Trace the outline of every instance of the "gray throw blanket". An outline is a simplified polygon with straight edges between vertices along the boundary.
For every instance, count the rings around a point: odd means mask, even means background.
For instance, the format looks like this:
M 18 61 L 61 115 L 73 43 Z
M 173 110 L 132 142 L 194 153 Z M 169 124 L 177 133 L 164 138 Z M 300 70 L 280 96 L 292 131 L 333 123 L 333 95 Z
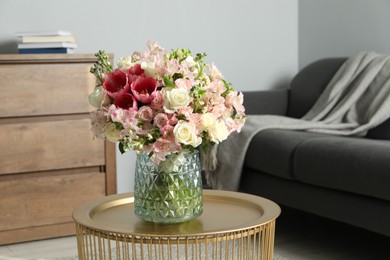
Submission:
M 390 117 L 390 56 L 369 52 L 364 52 L 350 58 L 343 64 L 309 112 L 300 119 L 271 115 L 249 115 L 241 132 L 232 134 L 228 139 L 216 146 L 204 160 L 207 179 L 212 188 L 237 191 L 239 187 L 239 183 L 247 149 L 253 137 L 260 131 L 267 129 L 286 129 L 299 130 L 338 135 L 353 135 L 364 136 L 368 130 L 382 123 Z

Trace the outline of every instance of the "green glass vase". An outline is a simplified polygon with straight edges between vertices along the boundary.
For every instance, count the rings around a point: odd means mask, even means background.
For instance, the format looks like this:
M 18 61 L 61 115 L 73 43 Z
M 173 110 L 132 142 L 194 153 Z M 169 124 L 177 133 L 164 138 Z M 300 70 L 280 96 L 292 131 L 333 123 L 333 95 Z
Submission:
M 193 152 L 184 152 L 172 155 L 158 165 L 154 164 L 146 154 L 137 154 L 135 177 L 134 194 L 134 206 L 135 214 L 140 218 L 144 220 L 156 223 L 179 223 L 191 220 L 201 215 L 203 211 L 202 186 L 201 170 L 199 156 L 199 151 Z

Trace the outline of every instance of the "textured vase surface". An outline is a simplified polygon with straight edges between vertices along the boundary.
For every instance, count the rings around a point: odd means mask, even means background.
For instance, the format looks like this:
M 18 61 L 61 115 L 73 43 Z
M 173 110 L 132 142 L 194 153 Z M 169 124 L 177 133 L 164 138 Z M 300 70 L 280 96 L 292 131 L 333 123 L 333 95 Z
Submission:
M 134 196 L 135 214 L 141 219 L 157 223 L 179 223 L 187 221 L 201 215 L 203 211 L 202 188 L 202 182 L 199 155 L 198 151 L 193 152 L 181 153 L 178 155 L 172 155 L 158 165 L 154 164 L 146 154 L 137 154 L 135 177 Z

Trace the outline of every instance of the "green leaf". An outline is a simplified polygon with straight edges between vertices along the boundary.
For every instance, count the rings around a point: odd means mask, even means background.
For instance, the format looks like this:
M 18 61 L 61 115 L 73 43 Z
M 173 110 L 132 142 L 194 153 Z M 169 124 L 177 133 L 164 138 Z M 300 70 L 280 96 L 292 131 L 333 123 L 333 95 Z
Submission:
M 173 82 L 174 81 L 180 78 L 183 78 L 183 74 L 181 73 L 174 73 L 172 77 L 173 78 Z
M 206 92 L 206 90 L 198 88 L 197 87 L 194 91 L 194 93 L 195 93 L 199 96 L 203 96 Z
M 155 140 L 159 138 L 161 136 L 161 132 L 159 128 L 158 127 L 154 127 L 152 130 L 152 135 Z
M 203 61 L 204 59 L 207 55 L 206 53 L 197 53 L 195 59 L 193 60 L 198 61 Z
M 139 118 L 135 119 L 137 120 L 137 126 L 141 128 L 142 128 L 144 124 L 142 120 Z
M 124 147 L 124 145 L 121 141 L 119 144 L 119 148 L 118 146 L 120 152 L 122 153 L 120 154 L 124 154 L 126 151 Z
M 179 120 L 186 120 L 186 117 L 184 115 L 180 114 L 177 116 L 178 121 Z
M 234 91 L 234 89 L 231 83 L 226 82 L 223 78 L 222 80 L 226 88 L 226 91 L 221 94 L 224 98 L 225 97 L 230 93 L 233 91 Z
M 104 75 L 108 73 L 113 71 L 113 68 L 111 64 L 108 60 L 109 58 L 107 54 L 102 50 L 98 50 L 100 51 L 94 55 L 97 59 L 97 60 L 94 65 L 90 68 L 90 73 L 94 74 L 97 79 L 98 80 L 97 85 L 102 85 L 104 80 Z
M 167 87 L 175 88 L 175 86 L 171 80 L 167 77 L 165 77 L 163 78 L 164 82 L 164 85 Z

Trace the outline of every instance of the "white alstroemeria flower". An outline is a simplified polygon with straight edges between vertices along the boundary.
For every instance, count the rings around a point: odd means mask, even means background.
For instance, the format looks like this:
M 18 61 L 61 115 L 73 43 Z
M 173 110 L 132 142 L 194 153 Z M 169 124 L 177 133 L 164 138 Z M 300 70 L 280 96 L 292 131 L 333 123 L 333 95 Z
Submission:
M 135 65 L 132 61 L 132 57 L 130 56 L 123 56 L 125 57 L 121 57 L 117 62 L 117 67 L 121 70 L 127 70 L 134 65 Z
M 186 64 L 187 62 L 188 67 L 191 67 L 197 64 L 194 60 L 195 59 L 191 56 L 187 56 L 187 58 L 185 60 Z
M 120 130 L 117 129 L 115 124 L 113 123 L 109 123 L 104 129 L 104 134 L 107 140 L 111 141 L 112 142 L 117 142 L 120 138 Z
M 141 68 L 145 71 L 145 75 L 148 77 L 151 77 L 158 78 L 158 68 L 157 70 L 154 62 L 149 62 L 143 61 L 145 62 L 141 62 Z
M 201 119 L 201 128 L 203 129 L 207 129 L 212 126 L 216 123 L 216 117 L 211 113 L 204 113 L 206 114 L 202 114 Z

